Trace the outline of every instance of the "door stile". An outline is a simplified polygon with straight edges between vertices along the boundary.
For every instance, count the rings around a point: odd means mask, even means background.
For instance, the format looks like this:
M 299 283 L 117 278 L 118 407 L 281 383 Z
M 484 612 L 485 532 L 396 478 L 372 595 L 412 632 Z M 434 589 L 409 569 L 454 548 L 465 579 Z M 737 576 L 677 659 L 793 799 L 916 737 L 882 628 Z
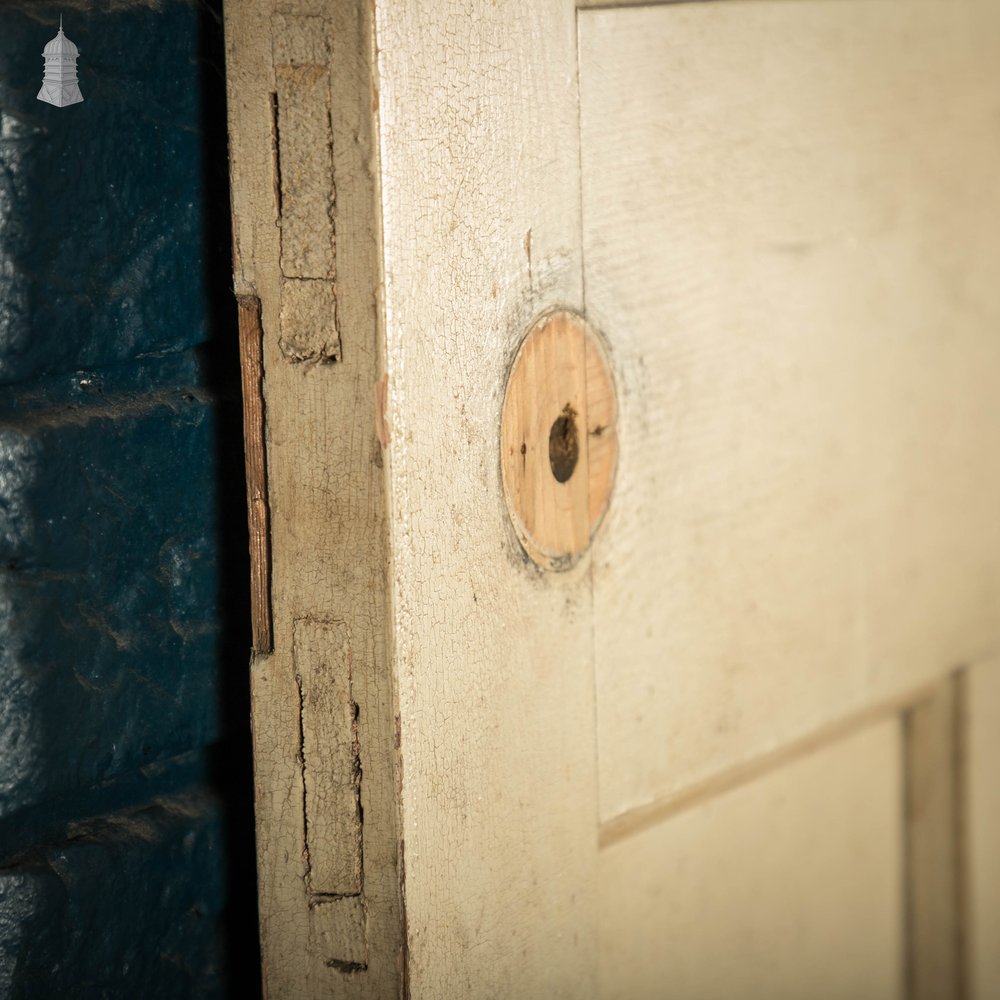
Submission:
M 575 7 L 570 3 L 377 3 L 379 180 L 384 278 L 387 456 L 395 678 L 398 685 L 409 985 L 414 996 L 585 997 L 596 989 L 596 783 L 591 580 L 587 556 L 566 572 L 540 571 L 520 546 L 504 505 L 499 457 L 501 412 L 508 373 L 523 336 L 540 314 L 557 307 L 582 310 Z
M 400 995 L 403 945 L 398 859 L 393 702 L 387 642 L 387 542 L 382 448 L 376 430 L 378 359 L 376 225 L 372 123 L 372 27 L 369 8 L 338 0 L 236 0 L 225 7 L 236 291 L 241 303 L 258 303 L 263 347 L 263 394 L 270 522 L 273 652 L 256 651 L 251 668 L 260 906 L 265 990 L 268 997 L 383 997 Z

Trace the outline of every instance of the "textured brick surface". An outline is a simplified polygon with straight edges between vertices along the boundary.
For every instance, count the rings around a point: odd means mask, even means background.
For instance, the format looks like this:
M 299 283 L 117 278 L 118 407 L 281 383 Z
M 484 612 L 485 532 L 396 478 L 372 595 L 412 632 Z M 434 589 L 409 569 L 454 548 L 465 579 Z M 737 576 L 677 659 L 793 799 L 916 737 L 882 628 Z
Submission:
M 65 5 L 9 0 L 0 6 L 0 998 L 244 998 L 258 994 L 246 681 L 249 638 L 234 309 L 229 297 L 221 34 L 217 0 L 132 3 L 128 0 L 67 0 Z M 80 47 L 79 77 L 85 103 L 61 109 L 37 101 L 44 47 L 63 13 L 66 35 Z
M 218 928 L 223 887 L 221 881 L 222 826 L 219 805 L 205 796 L 189 795 L 161 799 L 140 809 L 69 826 L 61 840 L 32 850 L 0 872 L 0 995 L 11 1000 L 41 1000 L 45 998 L 168 998 L 221 996 L 224 979 Z
M 216 690 L 217 591 L 213 405 L 197 388 L 198 371 L 179 360 L 165 372 L 141 372 L 146 392 L 118 392 L 96 373 L 66 379 L 76 389 L 64 400 L 51 388 L 44 404 L 0 416 L 0 603 L 0 815 L 76 787 L 87 786 L 213 740 L 218 735 Z
M 43 373 L 111 363 L 145 353 L 175 349 L 205 340 L 208 329 L 203 305 L 202 142 L 199 117 L 197 5 L 174 0 L 155 12 L 147 8 L 111 13 L 102 3 L 84 12 L 47 3 L 24 4 L 25 13 L 0 10 L 0 269 L 4 286 L 0 301 L 0 383 L 21 380 Z M 84 103 L 60 109 L 35 100 L 41 81 L 43 45 L 54 35 L 62 12 L 67 35 L 80 47 L 79 77 Z

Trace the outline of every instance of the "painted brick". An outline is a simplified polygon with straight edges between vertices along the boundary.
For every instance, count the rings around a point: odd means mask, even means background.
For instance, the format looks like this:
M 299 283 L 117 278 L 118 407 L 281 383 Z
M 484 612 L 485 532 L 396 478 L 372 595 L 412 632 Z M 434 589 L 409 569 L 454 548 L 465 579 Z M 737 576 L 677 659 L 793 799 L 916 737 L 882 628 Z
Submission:
M 67 387 L 48 386 L 48 403 L 0 415 L 0 773 L 0 815 L 71 789 L 84 787 L 212 741 L 218 734 L 216 685 L 217 637 L 216 489 L 213 463 L 215 407 L 200 390 L 189 388 L 199 378 L 193 361 L 173 358 L 166 373 L 130 372 L 129 377 L 145 385 L 144 393 L 119 392 L 122 374 L 72 376 Z
M 199 123 L 198 10 L 194 3 L 169 3 L 160 10 L 75 10 L 48 3 L 31 4 L 22 12 L 4 10 L 0 32 L 0 270 L 5 286 L 0 297 L 0 382 L 20 381 L 39 374 L 112 363 L 144 353 L 178 349 L 204 341 L 208 335 L 203 258 L 203 140 Z M 66 34 L 80 47 L 79 76 L 84 103 L 59 109 L 36 100 L 42 73 L 41 47 L 55 34 L 60 12 L 65 15 Z
M 0 6 L 0 997 L 170 998 L 259 995 L 245 673 L 249 641 L 234 309 L 228 297 L 229 265 L 220 1 L 96 0 L 70 4 L 9 0 Z M 61 109 L 38 102 L 43 46 L 54 34 L 61 12 L 67 34 L 77 45 L 84 103 Z M 242 957 L 223 968 L 222 952 Z
M 162 1000 L 177 998 L 210 998 L 222 996 L 225 977 L 217 929 L 225 893 L 219 860 L 222 849 L 222 813 L 217 802 L 203 795 L 163 798 L 140 809 L 69 826 L 60 841 L 37 847 L 0 872 L 0 995 L 11 1000 L 38 1000 L 45 997 Z

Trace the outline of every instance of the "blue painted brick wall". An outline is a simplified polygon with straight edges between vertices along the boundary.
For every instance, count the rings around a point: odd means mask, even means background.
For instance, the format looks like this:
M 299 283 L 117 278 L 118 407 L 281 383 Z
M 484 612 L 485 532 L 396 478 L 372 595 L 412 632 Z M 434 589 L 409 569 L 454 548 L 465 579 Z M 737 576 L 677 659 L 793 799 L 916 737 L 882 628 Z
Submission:
M 217 570 L 215 557 L 214 404 L 199 391 L 198 371 L 185 355 L 172 364 L 141 367 L 148 389 L 118 393 L 98 371 L 69 377 L 72 402 L 55 402 L 56 387 L 42 403 L 6 414 L 0 401 L 0 586 L 4 609 L 0 624 L 0 819 L 19 808 L 215 741 L 219 734 L 215 665 L 218 651 Z
M 223 839 L 217 802 L 191 793 L 148 804 L 145 808 L 70 825 L 64 839 L 36 847 L 0 878 L 0 991 L 12 1000 L 35 1000 L 46 997 L 131 997 L 143 1000 L 221 996 L 225 977 L 219 936 Z M 121 916 L 127 912 L 135 923 L 131 931 L 123 933 Z M 185 878 L 164 877 L 164 873 L 184 871 Z
M 198 8 L 181 0 L 169 0 L 157 11 L 137 4 L 138 10 L 75 12 L 45 1 L 23 5 L 30 14 L 2 13 L 0 103 L 3 167 L 0 171 L 0 269 L 4 282 L 0 352 L 0 381 L 13 382 L 49 372 L 116 363 L 142 355 L 194 346 L 207 338 L 203 241 L 202 131 L 200 117 Z M 61 12 L 67 34 L 82 50 L 78 66 L 84 103 L 60 109 L 36 100 L 43 68 L 41 49 L 57 29 Z
M 251 997 L 257 990 L 245 679 L 248 643 L 235 348 L 228 280 L 223 91 L 218 3 L 9 2 L 0 8 L 0 997 Z M 59 109 L 38 101 L 44 44 L 54 35 L 62 12 L 67 36 L 79 46 L 82 104 Z

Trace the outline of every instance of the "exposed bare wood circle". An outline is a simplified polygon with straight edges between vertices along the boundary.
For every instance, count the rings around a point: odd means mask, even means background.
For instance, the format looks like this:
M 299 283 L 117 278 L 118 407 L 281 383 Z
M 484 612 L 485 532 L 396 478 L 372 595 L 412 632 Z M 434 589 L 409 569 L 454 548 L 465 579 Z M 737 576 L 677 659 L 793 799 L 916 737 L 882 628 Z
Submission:
M 557 311 L 540 318 L 522 341 L 508 379 L 501 424 L 501 463 L 505 500 L 519 539 L 531 558 L 544 569 L 567 570 L 587 548 L 608 506 L 617 459 L 617 410 L 613 378 L 601 341 L 581 316 L 568 311 Z

